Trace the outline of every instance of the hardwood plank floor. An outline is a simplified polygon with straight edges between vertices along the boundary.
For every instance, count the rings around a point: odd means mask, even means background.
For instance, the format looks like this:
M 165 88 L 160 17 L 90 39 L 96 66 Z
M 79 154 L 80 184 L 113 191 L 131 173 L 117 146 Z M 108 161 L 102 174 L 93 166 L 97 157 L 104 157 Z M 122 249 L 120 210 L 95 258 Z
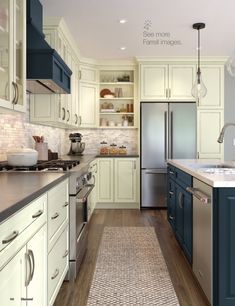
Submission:
M 55 302 L 54 306 L 85 306 L 89 291 L 95 266 L 98 249 L 102 235 L 103 230 L 105 226 L 152 226 L 155 228 L 164 257 L 177 295 L 181 306 L 208 306 L 210 305 L 192 273 L 192 270 L 176 240 L 168 222 L 165 210 L 145 210 L 141 211 L 137 210 L 95 210 L 91 219 L 89 227 L 89 235 L 88 250 L 83 262 L 78 276 L 75 282 L 64 282 Z

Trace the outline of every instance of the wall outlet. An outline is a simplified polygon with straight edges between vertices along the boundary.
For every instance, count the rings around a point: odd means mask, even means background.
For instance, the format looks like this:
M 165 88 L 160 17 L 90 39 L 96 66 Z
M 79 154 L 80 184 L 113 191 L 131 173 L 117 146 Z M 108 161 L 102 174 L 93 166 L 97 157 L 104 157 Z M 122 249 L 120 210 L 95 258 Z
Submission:
M 235 146 L 235 139 L 233 139 L 233 146 Z

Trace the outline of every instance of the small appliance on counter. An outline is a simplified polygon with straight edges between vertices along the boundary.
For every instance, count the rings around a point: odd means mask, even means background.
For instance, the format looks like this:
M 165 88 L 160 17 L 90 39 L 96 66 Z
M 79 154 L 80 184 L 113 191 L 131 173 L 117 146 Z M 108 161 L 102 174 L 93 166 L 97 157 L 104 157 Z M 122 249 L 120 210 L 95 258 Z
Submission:
M 68 135 L 71 142 L 70 150 L 69 151 L 68 155 L 84 155 L 82 154 L 85 148 L 85 143 L 83 142 L 81 142 L 83 136 L 79 133 L 72 133 Z

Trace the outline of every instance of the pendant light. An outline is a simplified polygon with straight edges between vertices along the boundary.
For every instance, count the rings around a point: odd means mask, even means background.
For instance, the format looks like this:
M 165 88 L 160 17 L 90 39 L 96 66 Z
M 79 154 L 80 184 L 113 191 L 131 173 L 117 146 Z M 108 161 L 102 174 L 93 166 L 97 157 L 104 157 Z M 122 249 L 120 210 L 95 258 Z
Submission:
M 198 65 L 197 69 L 196 80 L 192 88 L 191 92 L 192 96 L 196 98 L 197 101 L 206 96 L 207 92 L 207 89 L 205 85 L 202 80 L 200 65 L 200 30 L 205 28 L 205 23 L 194 23 L 192 27 L 198 31 L 198 48 L 197 46 L 198 52 Z

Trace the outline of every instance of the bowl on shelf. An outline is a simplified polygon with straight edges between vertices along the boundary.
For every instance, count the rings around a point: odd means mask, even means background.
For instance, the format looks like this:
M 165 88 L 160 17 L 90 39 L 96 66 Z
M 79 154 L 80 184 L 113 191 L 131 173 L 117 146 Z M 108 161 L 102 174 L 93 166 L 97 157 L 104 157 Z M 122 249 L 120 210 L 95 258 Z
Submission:
M 115 97 L 114 94 L 106 94 L 105 93 L 104 98 L 109 99 L 111 99 Z

